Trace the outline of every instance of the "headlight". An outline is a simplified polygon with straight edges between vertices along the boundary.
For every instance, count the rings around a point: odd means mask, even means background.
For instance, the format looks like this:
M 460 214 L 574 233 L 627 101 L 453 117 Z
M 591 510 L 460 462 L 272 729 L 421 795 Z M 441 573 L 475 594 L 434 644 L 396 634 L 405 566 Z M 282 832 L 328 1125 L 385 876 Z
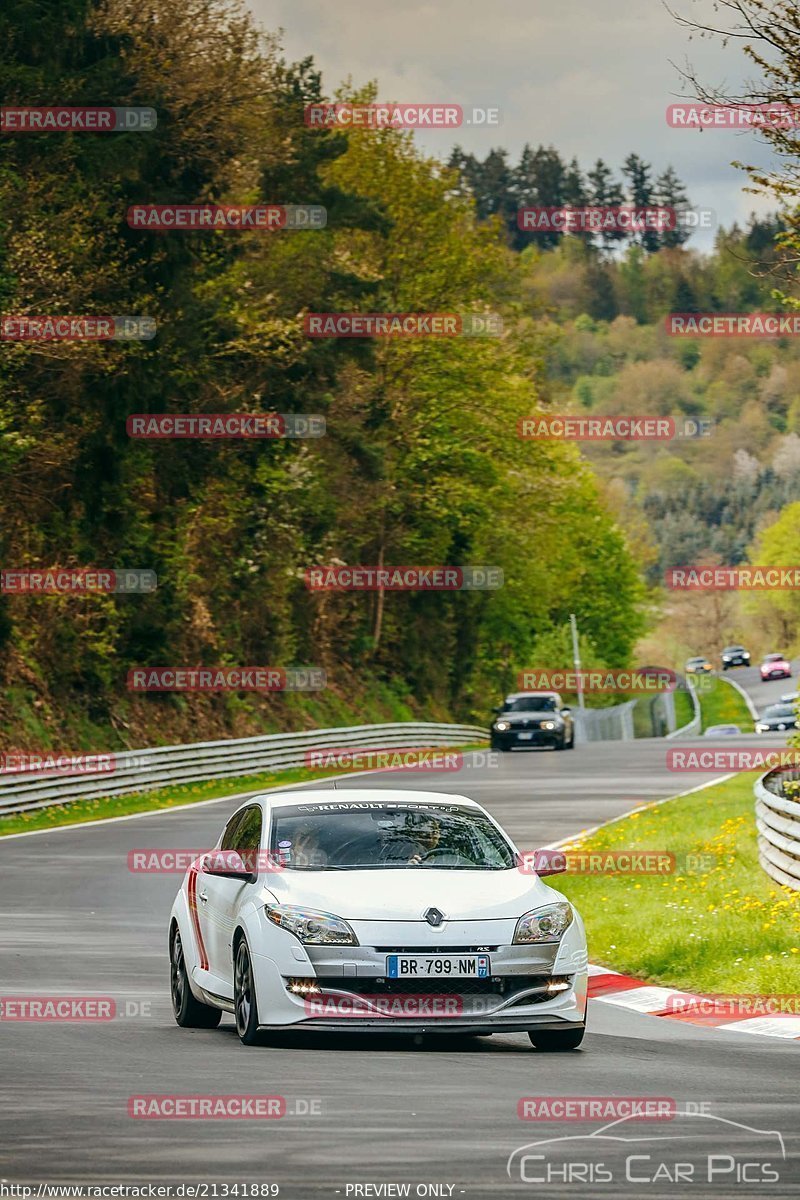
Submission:
M 347 921 L 335 915 L 291 905 L 275 905 L 267 904 L 265 907 L 266 915 L 271 922 L 293 934 L 303 943 L 309 945 L 358 945 L 357 938 Z
M 746 652 L 745 651 L 742 655 L 743 658 L 750 659 L 750 654 Z
M 517 923 L 513 939 L 513 943 L 549 943 L 558 942 L 572 923 L 574 914 L 571 905 L 566 902 L 559 902 L 523 915 Z
M 756 731 L 760 732 L 764 732 L 769 731 L 769 725 L 759 721 L 756 725 Z
M 506 721 L 496 721 L 494 727 L 497 731 L 504 731 L 510 729 L 510 723 Z
M 553 721 L 543 721 L 541 727 L 546 730 L 552 730 L 556 728 L 556 723 Z
M 722 656 L 722 661 L 726 662 L 730 661 L 731 656 L 725 655 Z

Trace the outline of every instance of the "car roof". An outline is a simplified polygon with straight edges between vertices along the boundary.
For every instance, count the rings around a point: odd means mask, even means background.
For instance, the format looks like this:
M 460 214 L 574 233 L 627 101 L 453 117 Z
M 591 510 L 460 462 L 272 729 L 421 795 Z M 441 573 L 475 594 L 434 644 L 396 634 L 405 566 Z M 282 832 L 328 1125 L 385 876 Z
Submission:
M 764 656 L 764 661 L 775 660 L 785 660 L 783 653 L 777 653 L 773 652 Z
M 687 660 L 687 662 L 700 661 L 706 661 L 707 656 L 703 655 L 690 656 Z
M 548 691 L 538 690 L 536 691 L 526 691 L 510 693 L 505 696 L 505 700 L 514 700 L 519 698 L 532 697 L 551 697 L 560 699 L 560 693 L 553 691 Z
M 476 802 L 465 796 L 439 792 L 419 791 L 409 789 L 349 788 L 304 789 L 300 788 L 292 791 L 269 793 L 262 796 L 251 797 L 249 803 L 255 800 L 267 801 L 273 808 L 277 808 L 304 803 L 326 803 L 347 798 L 352 801 L 377 802 L 397 804 L 407 803 L 439 805 L 453 803 L 463 804 L 479 810 L 481 806 Z

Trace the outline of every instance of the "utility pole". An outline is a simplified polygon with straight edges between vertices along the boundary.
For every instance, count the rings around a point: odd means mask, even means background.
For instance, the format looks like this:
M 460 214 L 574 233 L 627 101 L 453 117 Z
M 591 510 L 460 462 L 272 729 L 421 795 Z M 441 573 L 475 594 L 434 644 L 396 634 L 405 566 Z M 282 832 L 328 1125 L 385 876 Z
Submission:
M 585 708 L 584 697 L 581 676 L 581 665 L 579 653 L 578 633 L 577 628 L 576 617 L 573 612 L 570 616 L 570 622 L 572 635 L 573 655 L 573 661 L 577 679 L 577 690 L 579 706 L 582 710 Z

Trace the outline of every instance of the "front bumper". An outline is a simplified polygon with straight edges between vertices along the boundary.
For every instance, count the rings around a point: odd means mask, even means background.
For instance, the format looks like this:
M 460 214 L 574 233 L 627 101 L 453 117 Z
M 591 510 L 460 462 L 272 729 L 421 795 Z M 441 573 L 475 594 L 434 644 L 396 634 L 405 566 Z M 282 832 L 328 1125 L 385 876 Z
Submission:
M 304 947 L 302 956 L 293 953 L 293 962 L 280 964 L 250 948 L 261 1028 L 268 1029 L 298 1028 L 345 1032 L 435 1032 L 471 1033 L 516 1032 L 584 1024 L 588 981 L 585 937 L 578 917 L 559 943 L 529 946 L 492 943 L 463 937 L 449 945 L 409 935 L 387 944 L 335 947 Z M 386 978 L 386 958 L 389 953 L 406 952 L 426 954 L 438 951 L 444 954 L 488 952 L 491 962 L 490 978 L 395 980 Z M 291 980 L 310 982 L 320 990 L 300 995 L 289 990 Z M 489 925 L 507 926 L 506 922 L 475 922 L 485 934 Z M 509 935 L 507 928 L 495 932 Z
M 560 745 L 565 736 L 565 731 L 563 727 L 550 730 L 528 727 L 517 728 L 502 731 L 491 730 L 491 742 L 504 749 L 525 748 Z

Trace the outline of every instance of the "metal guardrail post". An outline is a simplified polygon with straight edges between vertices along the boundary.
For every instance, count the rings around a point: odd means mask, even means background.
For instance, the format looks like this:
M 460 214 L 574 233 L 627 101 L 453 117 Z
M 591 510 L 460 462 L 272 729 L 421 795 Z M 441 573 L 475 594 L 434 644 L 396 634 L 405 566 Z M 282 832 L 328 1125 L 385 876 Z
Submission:
M 0 815 L 22 812 L 81 799 L 106 797 L 151 790 L 171 784 L 184 784 L 220 778 L 235 778 L 305 766 L 312 751 L 344 749 L 373 750 L 399 748 L 408 749 L 446 746 L 450 747 L 489 740 L 486 728 L 468 725 L 416 722 L 403 722 L 268 735 L 250 738 L 149 748 L 113 755 L 114 770 L 100 774 L 58 776 L 30 773 L 0 775 Z
M 791 800 L 783 795 L 783 782 L 800 778 L 800 770 L 796 768 L 777 768 L 767 772 L 757 780 L 754 786 L 756 823 L 759 859 L 762 868 L 775 882 L 800 892 L 800 802 Z

